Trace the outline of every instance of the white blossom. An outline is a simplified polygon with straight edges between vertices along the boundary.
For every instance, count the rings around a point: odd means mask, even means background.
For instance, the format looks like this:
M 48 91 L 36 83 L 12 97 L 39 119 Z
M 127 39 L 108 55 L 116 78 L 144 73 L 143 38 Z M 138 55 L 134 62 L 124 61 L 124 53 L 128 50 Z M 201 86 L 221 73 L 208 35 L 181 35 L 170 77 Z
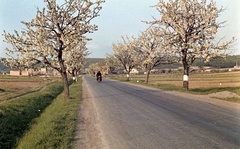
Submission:
M 204 58 L 206 62 L 212 57 L 220 56 L 225 53 L 230 47 L 235 40 L 233 39 L 224 43 L 219 41 L 216 44 L 215 36 L 219 28 L 222 27 L 225 22 L 216 22 L 219 15 L 224 9 L 222 8 L 218 9 L 214 0 L 211 0 L 208 5 L 205 0 L 201 1 L 197 0 L 171 0 L 167 1 L 163 0 L 159 0 L 158 4 L 154 6 L 160 14 L 160 19 L 156 19 L 149 23 L 154 26 L 165 29 L 165 39 L 169 46 L 171 46 L 170 49 L 174 49 L 176 51 L 173 53 L 178 53 L 184 68 L 184 75 L 189 75 L 189 68 L 195 60 L 197 58 Z
M 82 0 L 67 0 L 62 4 L 58 4 L 56 0 L 44 0 L 46 6 L 41 10 L 37 8 L 37 13 L 35 18 L 30 22 L 26 22 L 22 21 L 26 28 L 26 29 L 19 34 L 16 30 L 14 34 L 10 34 L 5 31 L 4 30 L 5 42 L 12 45 L 12 49 L 5 49 L 10 57 L 13 53 L 17 53 L 20 55 L 15 59 L 8 62 L 9 66 L 14 66 L 14 62 L 15 63 L 22 66 L 19 67 L 30 67 L 35 64 L 40 63 L 53 68 L 60 72 L 63 78 L 64 86 L 65 97 L 68 97 L 69 95 L 66 71 L 68 70 L 72 70 L 73 65 L 78 63 L 82 64 L 83 57 L 86 56 L 86 49 L 85 45 L 87 40 L 84 35 L 87 33 L 91 33 L 97 30 L 97 26 L 90 24 L 91 20 L 96 17 L 99 16 L 99 12 L 101 9 L 102 0 L 98 0 L 94 2 L 90 1 Z M 71 56 L 76 55 L 76 58 Z

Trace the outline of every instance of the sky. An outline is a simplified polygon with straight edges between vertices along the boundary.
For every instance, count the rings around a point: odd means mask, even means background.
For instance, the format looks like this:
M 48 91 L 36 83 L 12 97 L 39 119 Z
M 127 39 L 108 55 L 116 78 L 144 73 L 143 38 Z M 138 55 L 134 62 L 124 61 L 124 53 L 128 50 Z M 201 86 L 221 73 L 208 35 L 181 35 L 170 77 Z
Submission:
M 137 37 L 140 32 L 145 30 L 149 26 L 141 21 L 153 21 L 152 17 L 159 18 L 159 14 L 157 10 L 152 6 L 157 4 L 158 0 L 108 0 L 103 4 L 103 8 L 100 12 L 100 16 L 94 19 L 91 23 L 98 25 L 98 31 L 87 35 L 89 37 L 93 39 L 88 42 L 87 46 L 91 54 L 87 57 L 96 58 L 104 58 L 108 54 L 112 54 L 112 44 L 114 43 L 121 42 L 121 36 L 135 36 Z M 4 37 L 2 35 L 4 30 L 11 33 L 15 30 L 22 31 L 24 27 L 20 22 L 23 21 L 31 21 L 31 19 L 35 17 L 36 13 L 37 7 L 42 8 L 44 5 L 43 0 L 1 0 L 0 11 L 0 57 L 6 57 L 6 53 L 4 49 L 11 46 L 3 42 Z M 240 18 L 238 14 L 240 14 L 240 0 L 215 0 L 219 9 L 222 5 L 226 9 L 219 18 L 219 21 L 227 21 L 224 28 L 220 29 L 217 35 L 220 38 L 225 37 L 226 40 L 230 40 L 233 36 L 237 40 L 234 45 L 232 54 L 240 54 Z

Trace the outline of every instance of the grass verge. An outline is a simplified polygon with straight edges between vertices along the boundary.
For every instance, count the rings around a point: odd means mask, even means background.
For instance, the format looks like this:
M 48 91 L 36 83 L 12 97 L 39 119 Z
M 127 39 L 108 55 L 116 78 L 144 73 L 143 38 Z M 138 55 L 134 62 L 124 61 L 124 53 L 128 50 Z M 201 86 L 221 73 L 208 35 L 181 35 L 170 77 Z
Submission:
M 8 148 L 14 148 L 15 145 L 17 141 L 27 130 L 31 124 L 33 119 L 39 116 L 46 107 L 51 104 L 54 99 L 58 95 L 63 91 L 62 83 L 60 82 L 55 82 L 55 83 L 48 86 L 40 92 L 34 93 L 27 96 L 21 97 L 15 100 L 1 104 L 0 109 L 0 147 L 1 149 Z
M 207 87 L 201 88 L 195 88 L 187 90 L 184 89 L 180 86 L 172 84 L 170 84 L 171 81 L 168 80 L 173 79 L 176 77 L 170 77 L 165 75 L 164 78 L 163 76 L 165 82 L 167 80 L 169 81 L 169 84 L 156 83 L 152 84 L 151 83 L 147 84 L 144 83 L 144 77 L 142 76 L 135 76 L 132 78 L 131 78 L 129 82 L 132 83 L 158 88 L 163 90 L 176 91 L 188 93 L 193 94 L 206 95 L 219 92 L 226 91 L 232 92 L 238 94 L 240 97 L 240 88 L 238 87 L 211 87 L 205 88 Z M 217 98 L 219 99 L 233 102 L 237 102 L 240 103 L 240 98 L 234 97 L 230 97 L 226 98 Z M 120 81 L 126 82 L 126 78 L 123 76 L 119 76 L 115 77 L 111 77 L 111 79 L 114 79 Z M 196 78 L 194 79 L 200 79 L 198 83 L 201 83 L 201 77 L 205 79 L 206 79 L 206 75 L 205 77 L 199 74 L 195 76 Z M 223 74 L 212 74 L 211 77 L 219 78 L 223 78 L 222 77 Z M 162 76 L 160 75 L 155 78 L 159 78 L 158 79 Z M 224 75 L 224 80 L 226 76 L 227 75 Z M 154 81 L 158 81 L 157 79 Z M 155 77 L 151 78 L 154 79 L 154 78 Z
M 47 109 L 42 114 L 38 119 L 37 117 L 35 124 L 31 128 L 18 143 L 17 148 L 20 149 L 32 148 L 37 149 L 50 148 L 67 149 L 72 147 L 72 143 L 77 121 L 77 116 L 79 108 L 79 104 L 81 97 L 81 81 L 79 81 L 70 86 L 70 99 L 66 101 L 61 93 Z
M 227 91 L 235 93 L 239 95 L 240 95 L 240 88 L 238 87 L 226 87 L 222 88 L 201 88 L 191 89 L 188 91 L 199 94 L 203 94 L 204 95 L 218 92 Z
M 197 94 L 201 94 L 205 95 L 209 94 L 214 93 L 225 91 L 227 91 L 235 93 L 239 95 L 240 97 L 240 88 L 238 87 L 226 87 L 222 88 L 198 88 L 189 90 L 190 93 Z M 226 98 L 216 98 L 218 99 L 227 101 L 240 103 L 240 98 L 236 97 L 228 97 Z
M 149 85 L 147 86 L 152 86 L 160 89 L 167 90 L 172 90 L 170 91 L 174 90 L 176 91 L 183 92 L 192 94 L 207 95 L 213 93 L 221 92 L 223 91 L 227 91 L 235 93 L 239 95 L 240 95 L 240 88 L 238 87 L 232 87 L 216 88 L 198 88 L 186 90 L 178 86 L 173 85 L 169 84 L 158 84 L 156 85 Z M 240 98 L 234 97 L 229 97 L 227 98 L 219 98 L 217 99 L 224 100 L 233 102 L 237 102 L 240 103 Z

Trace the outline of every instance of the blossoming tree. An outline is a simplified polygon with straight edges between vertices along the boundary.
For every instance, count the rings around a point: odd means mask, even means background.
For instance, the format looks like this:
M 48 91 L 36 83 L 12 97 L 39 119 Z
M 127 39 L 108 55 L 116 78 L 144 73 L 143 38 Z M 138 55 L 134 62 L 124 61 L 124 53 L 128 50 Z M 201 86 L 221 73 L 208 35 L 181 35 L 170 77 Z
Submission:
M 88 50 L 86 46 L 86 42 L 80 42 L 77 46 L 70 50 L 66 55 L 66 57 L 67 57 L 65 62 L 68 73 L 72 75 L 76 80 L 74 81 L 77 81 L 78 75 L 78 74 L 82 72 L 83 66 L 84 65 L 86 56 L 90 54 L 89 53 Z
M 112 44 L 112 48 L 114 53 L 113 52 L 113 56 L 115 60 L 115 62 L 123 67 L 127 74 L 127 79 L 129 79 L 129 77 L 131 70 L 139 64 L 140 60 L 137 54 L 138 54 L 135 49 L 136 48 L 136 42 L 139 42 L 134 37 L 130 38 L 126 37 L 127 38 L 122 37 L 123 42 L 120 42 L 116 44 Z
M 151 27 L 150 27 L 140 34 L 139 39 L 138 45 L 135 46 L 139 47 L 134 49 L 140 54 L 137 55 L 141 55 L 139 57 L 141 60 L 141 64 L 144 69 L 146 73 L 145 83 L 148 83 L 150 72 L 156 67 L 162 64 L 165 64 L 172 63 L 172 56 L 174 55 L 170 47 L 169 49 L 169 45 L 165 44 L 166 41 L 164 37 L 165 33 L 161 28 L 158 28 L 153 26 Z
M 113 54 L 108 54 L 107 53 L 106 58 L 105 60 L 108 71 L 110 74 L 114 73 L 114 71 L 121 71 L 122 70 L 121 66 L 122 67 L 119 63 L 117 59 L 115 58 Z
M 232 44 L 235 40 L 233 39 L 228 41 L 222 42 L 222 39 L 216 40 L 216 34 L 225 22 L 218 22 L 217 19 L 224 9 L 222 8 L 218 9 L 214 0 L 212 0 L 207 4 L 206 0 L 171 0 L 167 1 L 163 0 L 159 0 L 158 4 L 155 6 L 160 14 L 160 19 L 155 19 L 151 24 L 165 29 L 165 34 L 166 40 L 171 47 L 179 56 L 184 68 L 183 87 L 184 89 L 188 89 L 188 83 L 189 69 L 192 64 L 197 58 L 201 58 L 207 61 L 213 57 L 219 56 L 223 56 L 226 54 L 226 50 L 229 49 Z
M 46 6 L 41 10 L 37 8 L 37 13 L 35 18 L 30 22 L 26 22 L 22 21 L 26 28 L 26 29 L 20 32 L 17 31 L 13 34 L 8 33 L 4 30 L 5 42 L 12 45 L 12 49 L 5 48 L 9 56 L 8 61 L 13 63 L 15 62 L 13 59 L 17 60 L 21 64 L 28 66 L 38 63 L 40 63 L 56 70 L 61 74 L 64 86 L 64 92 L 65 98 L 69 98 L 69 91 L 67 75 L 67 69 L 68 65 L 65 63 L 70 61 L 72 59 L 68 55 L 72 49 L 79 50 L 75 47 L 81 47 L 82 42 L 86 39 L 82 36 L 87 33 L 91 33 L 97 30 L 97 26 L 90 24 L 93 19 L 98 16 L 101 9 L 101 5 L 105 0 L 96 0 L 94 3 L 89 0 L 64 0 L 64 4 L 58 4 L 56 0 L 44 0 Z M 12 58 L 15 56 L 17 58 Z

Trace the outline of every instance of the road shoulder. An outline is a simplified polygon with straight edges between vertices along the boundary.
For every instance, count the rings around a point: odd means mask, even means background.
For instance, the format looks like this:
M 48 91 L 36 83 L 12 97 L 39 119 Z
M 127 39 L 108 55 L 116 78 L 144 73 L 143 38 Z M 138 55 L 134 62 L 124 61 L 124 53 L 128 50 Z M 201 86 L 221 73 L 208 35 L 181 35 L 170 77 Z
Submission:
M 98 125 L 98 118 L 95 106 L 93 101 L 91 97 L 85 82 L 84 80 L 82 86 L 83 92 L 82 90 L 83 95 L 82 96 L 82 100 L 80 105 L 79 118 L 79 122 L 78 122 L 76 134 L 74 140 L 75 140 L 73 149 L 80 149 L 78 148 L 85 149 L 98 149 L 103 148 L 102 141 L 102 137 L 101 137 Z

